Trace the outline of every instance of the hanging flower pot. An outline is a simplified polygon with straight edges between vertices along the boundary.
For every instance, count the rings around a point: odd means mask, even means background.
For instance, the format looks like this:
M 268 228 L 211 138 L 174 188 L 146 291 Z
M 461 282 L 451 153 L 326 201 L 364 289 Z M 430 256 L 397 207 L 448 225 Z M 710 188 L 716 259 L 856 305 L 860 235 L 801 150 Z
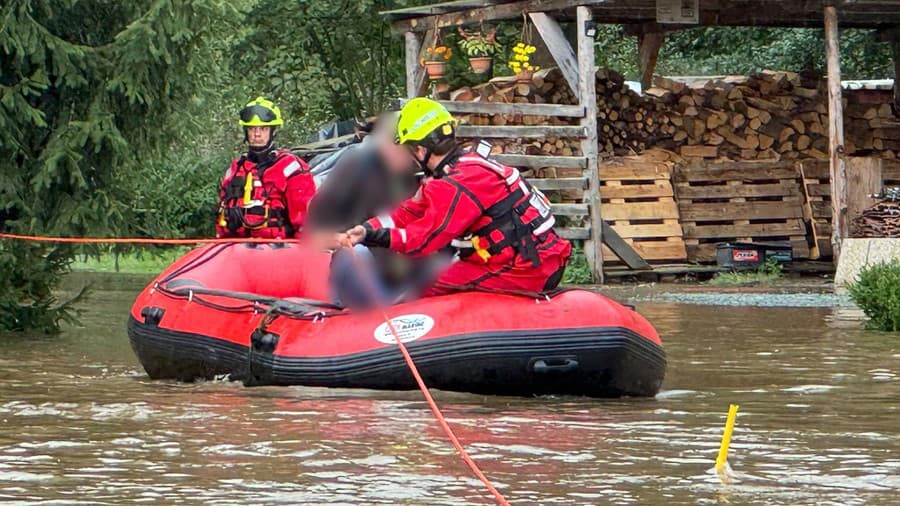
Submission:
M 488 72 L 491 69 L 493 61 L 493 57 L 489 56 L 483 56 L 481 57 L 475 57 L 469 58 L 470 65 L 474 73 L 480 74 Z
M 425 61 L 424 64 L 429 80 L 438 80 L 444 77 L 446 70 L 446 62 L 439 60 L 435 60 L 431 61 Z
M 447 62 L 452 56 L 452 50 L 444 45 L 438 45 L 426 48 L 426 59 L 422 62 L 426 70 L 426 72 L 430 80 L 437 80 L 443 78 L 446 71 Z
M 469 58 L 471 68 L 474 72 L 479 74 L 487 72 L 492 68 L 493 55 L 499 50 L 501 46 L 496 40 L 496 30 L 485 32 L 483 26 L 480 31 L 469 32 L 460 27 L 458 30 L 462 38 L 459 42 L 459 46 L 466 54 Z

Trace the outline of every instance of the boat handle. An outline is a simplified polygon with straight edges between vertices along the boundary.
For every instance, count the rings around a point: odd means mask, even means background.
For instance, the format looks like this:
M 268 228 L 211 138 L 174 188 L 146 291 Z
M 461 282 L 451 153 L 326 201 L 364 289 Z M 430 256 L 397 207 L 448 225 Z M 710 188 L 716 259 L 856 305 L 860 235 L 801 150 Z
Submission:
M 532 367 L 534 372 L 539 374 L 548 373 L 563 373 L 575 371 L 579 366 L 578 360 L 567 358 L 563 359 L 555 358 L 550 359 L 541 359 L 534 361 Z

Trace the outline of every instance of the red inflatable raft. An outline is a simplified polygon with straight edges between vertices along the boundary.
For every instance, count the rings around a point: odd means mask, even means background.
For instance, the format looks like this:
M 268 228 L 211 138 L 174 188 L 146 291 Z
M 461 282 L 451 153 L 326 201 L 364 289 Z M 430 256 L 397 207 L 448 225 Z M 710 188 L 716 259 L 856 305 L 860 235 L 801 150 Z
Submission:
M 299 385 L 385 389 L 413 389 L 417 387 L 379 311 L 347 311 L 326 302 L 329 254 L 290 244 L 210 245 L 190 252 L 167 269 L 139 295 L 131 311 L 128 330 L 133 349 L 151 378 L 189 381 L 226 375 L 249 384 Z M 567 394 L 599 397 L 652 396 L 659 391 L 667 365 L 659 337 L 651 325 L 636 312 L 601 295 L 583 290 L 563 290 L 543 298 L 472 292 L 423 299 L 390 307 L 389 315 L 429 386 L 444 390 L 509 395 Z

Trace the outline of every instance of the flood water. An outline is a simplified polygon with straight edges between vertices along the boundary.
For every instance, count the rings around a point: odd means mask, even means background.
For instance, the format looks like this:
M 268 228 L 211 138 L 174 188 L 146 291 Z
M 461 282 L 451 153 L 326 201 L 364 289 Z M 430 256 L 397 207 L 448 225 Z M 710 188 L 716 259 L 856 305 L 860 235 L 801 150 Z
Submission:
M 834 308 L 731 307 L 640 301 L 637 308 L 656 325 L 668 349 L 669 373 L 658 398 L 607 401 L 578 398 L 507 398 L 437 392 L 437 399 L 470 452 L 513 504 L 900 504 L 900 336 L 862 331 L 858 322 L 834 322 Z M 189 503 L 216 504 L 490 504 L 489 499 L 458 458 L 417 393 L 299 388 L 247 388 L 231 383 L 180 384 L 148 381 L 129 348 L 124 321 L 136 291 L 96 291 L 82 327 L 55 337 L 0 337 L 0 500 L 53 504 Z M 741 404 L 730 461 L 738 482 L 723 486 L 711 472 L 729 403 Z

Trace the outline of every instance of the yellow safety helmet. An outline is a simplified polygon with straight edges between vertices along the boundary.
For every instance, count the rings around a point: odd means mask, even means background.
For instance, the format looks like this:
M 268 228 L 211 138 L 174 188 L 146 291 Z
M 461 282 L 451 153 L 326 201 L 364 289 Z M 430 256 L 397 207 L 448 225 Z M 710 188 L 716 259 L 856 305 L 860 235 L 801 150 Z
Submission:
M 245 127 L 269 126 L 273 127 L 282 126 L 284 122 L 281 115 L 280 109 L 271 101 L 259 95 L 259 97 L 247 104 L 240 112 L 240 126 Z
M 435 142 L 450 137 L 454 134 L 457 121 L 444 106 L 433 100 L 422 97 L 418 97 L 411 100 L 404 105 L 400 112 L 397 124 L 397 130 L 396 143 L 401 144 L 419 144 L 436 134 L 430 141 Z

